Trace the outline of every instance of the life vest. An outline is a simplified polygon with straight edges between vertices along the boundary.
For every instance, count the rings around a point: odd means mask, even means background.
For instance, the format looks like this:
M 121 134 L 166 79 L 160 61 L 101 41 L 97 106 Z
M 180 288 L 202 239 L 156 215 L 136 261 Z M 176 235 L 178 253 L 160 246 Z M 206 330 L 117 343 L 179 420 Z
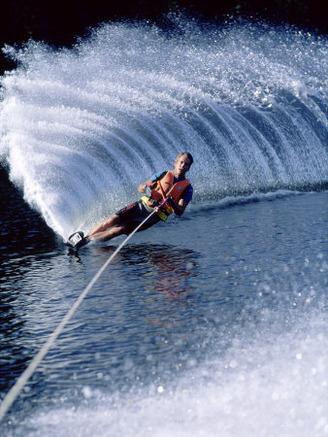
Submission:
M 174 171 L 169 171 L 160 179 L 153 183 L 151 197 L 143 196 L 142 199 L 147 205 L 155 207 L 159 205 L 163 202 L 165 198 L 169 197 L 173 199 L 176 204 L 181 199 L 183 194 L 185 190 L 190 184 L 189 180 L 185 179 L 180 181 L 174 182 Z M 172 207 L 165 204 L 156 212 L 163 221 L 166 221 L 168 217 L 173 211 Z

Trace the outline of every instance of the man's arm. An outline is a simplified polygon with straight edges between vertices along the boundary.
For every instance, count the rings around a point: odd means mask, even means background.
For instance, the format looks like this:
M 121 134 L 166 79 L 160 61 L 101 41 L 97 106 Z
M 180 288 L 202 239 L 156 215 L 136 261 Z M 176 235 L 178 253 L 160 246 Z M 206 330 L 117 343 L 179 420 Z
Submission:
M 146 187 L 151 185 L 154 183 L 150 180 L 147 181 L 142 183 L 141 183 L 138 188 L 138 192 L 144 194 L 142 193 L 146 193 L 145 192 Z
M 162 178 L 166 173 L 166 171 L 161 171 L 163 172 L 159 172 L 153 175 L 150 180 L 147 180 L 147 181 L 140 184 L 138 188 L 138 192 L 141 193 L 145 193 L 145 188 L 146 190 L 147 185 L 151 187 L 157 180 Z
M 177 203 L 172 200 L 174 199 L 169 199 L 169 203 L 172 208 L 174 213 L 179 216 L 180 216 L 184 213 L 185 209 L 189 203 L 192 199 L 193 193 L 193 189 L 191 185 L 189 185 L 186 190 L 183 197 Z
M 181 216 L 184 212 L 185 209 L 188 204 L 184 199 L 180 199 L 178 203 L 174 202 L 173 199 L 170 198 L 168 202 L 168 204 L 172 207 L 173 211 L 176 215 Z

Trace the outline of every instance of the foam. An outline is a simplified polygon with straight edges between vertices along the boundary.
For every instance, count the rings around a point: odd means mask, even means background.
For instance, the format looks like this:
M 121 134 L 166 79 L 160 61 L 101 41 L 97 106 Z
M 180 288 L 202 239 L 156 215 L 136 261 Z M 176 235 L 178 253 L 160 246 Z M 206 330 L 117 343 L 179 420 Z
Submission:
M 97 222 L 137 197 L 136 187 L 156 171 L 170 168 L 178 151 L 188 150 L 194 155 L 195 163 L 190 173 L 197 198 L 219 200 L 225 197 L 287 189 L 302 189 L 327 184 L 327 120 L 325 108 L 327 96 L 326 69 L 323 59 L 327 58 L 328 40 L 290 29 L 247 24 L 233 25 L 228 28 L 200 27 L 194 22 L 177 19 L 171 32 L 166 33 L 151 25 L 105 24 L 96 29 L 89 38 L 80 40 L 73 48 L 57 50 L 32 40 L 18 51 L 7 47 L 7 53 L 18 61 L 18 68 L 1 79 L 3 99 L 0 108 L 0 159 L 4 166 L 9 165 L 11 180 L 23 191 L 25 200 L 40 212 L 50 227 L 64 238 L 77 229 L 85 231 Z

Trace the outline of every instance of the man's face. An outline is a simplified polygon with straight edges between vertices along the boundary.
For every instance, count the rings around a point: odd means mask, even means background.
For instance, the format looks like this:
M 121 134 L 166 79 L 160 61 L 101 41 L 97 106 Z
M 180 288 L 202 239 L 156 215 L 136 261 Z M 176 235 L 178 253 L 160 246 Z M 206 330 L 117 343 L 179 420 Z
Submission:
M 191 163 L 188 157 L 184 155 L 183 155 L 175 161 L 174 166 L 174 172 L 176 177 L 184 177 L 185 174 L 189 171 L 191 164 Z

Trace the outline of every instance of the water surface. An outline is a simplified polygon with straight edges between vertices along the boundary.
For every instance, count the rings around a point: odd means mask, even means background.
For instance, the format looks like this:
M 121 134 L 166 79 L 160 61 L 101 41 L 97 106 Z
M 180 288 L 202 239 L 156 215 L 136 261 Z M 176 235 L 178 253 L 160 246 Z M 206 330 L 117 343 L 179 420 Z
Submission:
M 327 38 L 287 28 L 246 23 L 218 28 L 199 26 L 192 21 L 176 20 L 171 34 L 148 24 L 105 24 L 71 49 L 57 50 L 33 41 L 19 50 L 6 49 L 18 62 L 17 69 L 1 78 L 0 133 L 1 184 L 0 189 L 1 328 L 0 395 L 2 399 L 122 239 L 81 249 L 78 256 L 69 255 L 63 241 L 76 229 L 86 230 L 136 197 L 136 187 L 155 171 L 170 168 L 177 153 L 188 149 L 196 159 L 189 174 L 196 193 L 183 218 L 173 218 L 133 237 L 100 277 L 0 425 L 3 436 L 191 436 L 322 436 L 328 434 L 326 397 L 328 380 L 327 361 L 327 187 L 328 177 L 327 132 Z

